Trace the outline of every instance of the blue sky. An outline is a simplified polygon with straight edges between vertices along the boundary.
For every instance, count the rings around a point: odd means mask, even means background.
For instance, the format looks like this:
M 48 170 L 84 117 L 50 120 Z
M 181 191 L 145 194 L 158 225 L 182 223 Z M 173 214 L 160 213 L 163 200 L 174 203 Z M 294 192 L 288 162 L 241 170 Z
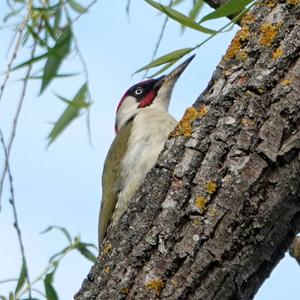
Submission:
M 55 81 L 42 96 L 38 98 L 39 84 L 31 81 L 21 115 L 11 159 L 17 205 L 31 276 L 36 277 L 46 264 L 50 256 L 65 246 L 65 240 L 59 233 L 39 234 L 49 225 L 65 226 L 73 235 L 80 234 L 83 241 L 97 243 L 97 227 L 101 190 L 100 181 L 102 168 L 106 153 L 114 136 L 114 113 L 119 100 L 128 87 L 141 80 L 140 74 L 131 78 L 132 73 L 150 60 L 163 20 L 154 10 L 142 1 L 132 1 L 130 24 L 125 13 L 125 1 L 121 2 L 113 1 L 98 1 L 89 13 L 77 22 L 74 29 L 83 55 L 86 61 L 89 74 L 91 92 L 94 103 L 91 112 L 91 122 L 93 141 L 93 147 L 88 144 L 85 117 L 76 120 L 48 150 L 46 138 L 51 128 L 51 122 L 55 121 L 66 106 L 53 95 L 54 91 L 70 99 L 85 80 L 82 76 Z M 173 94 L 170 111 L 177 119 L 181 117 L 186 107 L 190 106 L 206 86 L 216 66 L 225 52 L 234 34 L 235 30 L 218 36 L 197 51 L 197 56 L 178 82 Z M 0 280 L 17 277 L 20 266 L 20 255 L 15 231 L 12 225 L 13 220 L 11 208 L 8 202 L 9 194 L 7 184 L 2 201 L 3 206 L 0 216 Z M 290 300 L 299 299 L 298 280 L 300 273 L 299 267 L 287 254 L 260 290 L 255 299 Z M 61 299 L 71 299 L 91 267 L 90 263 L 74 252 L 62 262 L 54 282 Z M 187 30 L 184 35 L 180 35 L 180 28 L 175 22 L 170 21 L 158 55 L 164 54 L 173 50 L 193 46 L 207 37 L 195 31 Z M 15 80 L 22 77 L 20 72 L 10 80 L 0 105 L 0 125 L 7 138 L 20 91 L 20 83 Z M 0 50 L 1 74 L 7 61 L 7 46 L 11 38 L 9 31 L 3 30 L 0 34 L 2 46 Z M 81 71 L 82 67 L 77 59 L 72 55 L 62 68 L 62 72 Z M 5 293 L 13 286 L 0 284 L 0 292 Z M 6 9 L 5 1 L 1 1 L 0 14 L 4 14 Z M 24 60 L 30 49 L 22 49 L 26 55 L 18 58 L 19 63 Z M 212 24 L 217 28 L 221 27 L 221 22 Z M 181 10 L 186 10 L 189 5 L 182 5 Z M 4 153 L 0 152 L 1 163 Z

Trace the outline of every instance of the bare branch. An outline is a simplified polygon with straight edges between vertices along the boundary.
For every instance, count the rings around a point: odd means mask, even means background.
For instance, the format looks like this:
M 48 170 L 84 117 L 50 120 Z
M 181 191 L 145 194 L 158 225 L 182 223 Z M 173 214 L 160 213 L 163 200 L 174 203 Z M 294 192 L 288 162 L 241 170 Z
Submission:
M 18 240 L 21 253 L 22 260 L 22 264 L 24 264 L 26 280 L 27 281 L 29 298 L 31 298 L 31 286 L 28 267 L 27 258 L 26 258 L 24 246 L 22 238 L 21 228 L 19 224 L 18 216 L 16 206 L 14 189 L 13 184 L 13 177 L 11 172 L 9 163 L 8 150 L 5 144 L 4 138 L 1 129 L 0 130 L 0 139 L 3 149 L 5 155 L 5 159 L 7 168 L 8 175 L 10 187 L 10 203 L 12 206 L 13 210 L 14 222 L 14 226 L 17 232 Z
M 204 0 L 206 4 L 207 4 L 211 7 L 215 9 L 216 9 L 225 4 L 229 1 L 227 0 Z M 229 19 L 232 20 L 235 18 L 236 14 L 234 15 L 228 16 Z M 236 22 L 237 25 L 240 25 L 240 21 L 238 19 Z
M 9 139 L 7 150 L 7 156 L 4 162 L 4 167 L 1 175 L 0 184 L 0 212 L 1 210 L 1 202 L 2 196 L 5 177 L 8 169 L 9 159 L 13 144 L 16 133 L 19 118 L 23 105 L 25 97 L 28 84 L 29 78 L 31 74 L 32 66 L 32 64 L 30 64 L 27 69 L 26 74 L 24 79 L 20 97 L 15 114 Z M 35 53 L 37 45 L 37 41 L 35 41 L 31 52 L 31 59 L 34 58 Z

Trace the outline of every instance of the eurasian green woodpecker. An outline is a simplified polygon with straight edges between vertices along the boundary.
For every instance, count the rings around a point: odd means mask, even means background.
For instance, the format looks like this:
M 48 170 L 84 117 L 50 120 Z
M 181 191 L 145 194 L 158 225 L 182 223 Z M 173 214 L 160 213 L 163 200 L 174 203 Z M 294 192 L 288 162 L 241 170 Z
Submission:
M 130 87 L 121 99 L 117 107 L 115 125 L 116 136 L 110 148 L 105 161 L 102 178 L 102 200 L 99 218 L 99 250 L 106 233 L 108 225 L 113 226 L 116 224 L 123 212 L 127 209 L 129 202 L 147 174 L 155 164 L 169 134 L 178 122 L 168 113 L 168 109 L 173 88 L 177 80 L 194 56 L 192 56 L 180 65 L 168 75 L 155 79 L 147 80 Z

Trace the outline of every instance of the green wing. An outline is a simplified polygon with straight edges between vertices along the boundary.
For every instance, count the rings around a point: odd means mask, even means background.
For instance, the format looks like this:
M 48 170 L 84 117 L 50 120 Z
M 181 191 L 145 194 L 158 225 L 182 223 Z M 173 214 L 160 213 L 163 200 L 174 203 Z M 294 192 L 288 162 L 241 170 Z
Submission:
M 133 122 L 133 118 L 123 126 L 120 131 L 116 136 L 110 148 L 105 161 L 103 170 L 102 181 L 102 199 L 100 212 L 99 217 L 98 240 L 99 238 L 99 248 L 100 250 L 101 243 L 105 235 L 118 198 L 118 185 L 120 178 L 120 170 L 121 172 L 120 164 L 126 152 L 128 140 Z

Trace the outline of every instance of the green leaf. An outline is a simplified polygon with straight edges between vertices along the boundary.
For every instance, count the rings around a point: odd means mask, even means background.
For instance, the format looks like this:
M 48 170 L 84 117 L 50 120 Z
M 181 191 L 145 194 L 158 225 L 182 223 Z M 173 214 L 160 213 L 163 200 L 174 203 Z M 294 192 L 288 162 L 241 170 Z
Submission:
M 204 0 L 195 0 L 194 3 L 194 4 L 192 8 L 189 13 L 189 17 L 193 20 L 195 20 L 198 16 L 202 9 L 204 5 Z M 184 32 L 185 26 L 182 26 L 182 33 Z
M 0 299 L 3 300 L 7 300 L 7 298 L 1 295 L 0 294 Z
M 9 294 L 9 300 L 15 300 L 14 294 L 15 293 L 11 292 Z
M 79 243 L 78 244 L 76 248 L 82 255 L 90 261 L 94 263 L 95 262 L 97 258 L 88 248 L 88 246 L 94 246 L 94 245 L 82 243 L 81 242 Z
M 59 299 L 55 289 L 54 288 L 52 284 L 53 280 L 53 273 L 48 273 L 50 274 L 47 274 L 44 280 L 44 284 L 46 297 L 47 300 L 57 300 Z
M 201 19 L 199 23 L 201 23 L 206 21 L 223 17 L 229 16 L 241 11 L 242 10 L 250 3 L 254 1 L 255 0 L 229 0 L 227 3 L 221 6 L 217 9 L 211 13 L 205 16 Z
M 70 234 L 65 227 L 55 226 L 54 225 L 47 227 L 43 232 L 42 230 L 41 234 L 44 234 L 49 232 L 53 230 L 58 230 L 62 232 L 65 236 L 69 242 L 70 243 L 72 243 L 72 238 Z
M 60 25 L 62 13 L 62 9 L 59 5 L 55 11 L 55 16 L 53 24 L 53 30 L 55 33 L 56 34 L 58 32 Z
M 56 43 L 49 53 L 48 58 L 45 65 L 40 93 L 40 95 L 55 77 L 61 64 L 65 57 L 69 54 L 71 42 L 72 40 L 72 32 L 70 26 L 66 26 L 63 30 Z
M 184 48 L 182 49 L 176 50 L 171 52 L 156 59 L 150 63 L 141 68 L 134 73 L 136 73 L 152 68 L 168 63 L 175 61 L 173 62 L 175 62 L 182 57 L 187 54 L 194 50 L 194 48 Z
M 215 31 L 210 29 L 202 26 L 200 25 L 191 18 L 183 14 L 172 8 L 163 5 L 156 2 L 152 0 L 145 0 L 146 2 L 166 15 L 176 21 L 185 26 L 204 33 L 209 34 L 214 34 L 217 32 Z
M 160 69 L 156 72 L 150 76 L 148 77 L 152 78 L 155 77 L 159 75 L 168 69 L 174 64 L 178 61 L 177 60 L 173 60 L 175 61 L 172 61 L 167 64 Z
M 81 14 L 85 14 L 83 13 L 87 12 L 87 8 L 78 3 L 77 1 L 73 0 L 69 0 L 68 3 L 73 10 Z
M 57 78 L 64 78 L 76 76 L 80 74 L 81 73 L 68 73 L 64 74 L 58 74 L 54 77 Z M 19 80 L 22 81 L 27 79 L 34 80 L 40 80 L 44 77 L 42 76 L 28 76 L 30 77 L 26 77 Z
M 90 104 L 86 101 L 88 89 L 87 91 L 87 84 L 85 83 L 79 90 L 75 96 L 70 102 L 68 106 L 55 124 L 48 137 L 49 141 L 48 146 L 63 132 L 66 128 L 79 114 L 81 109 L 83 108 L 87 108 Z
M 171 6 L 175 6 L 180 4 L 181 3 L 185 1 L 186 0 L 177 0 L 173 1 L 173 2 Z
M 27 275 L 26 270 L 26 266 L 24 261 L 23 259 L 21 270 L 17 284 L 15 291 L 15 294 L 17 294 L 21 289 L 24 285 L 26 280 Z
M 41 55 L 40 55 L 26 61 L 12 68 L 12 71 L 14 71 L 23 67 L 25 67 L 34 63 L 48 57 L 48 53 L 46 53 Z
M 54 39 L 52 40 L 56 40 L 57 36 L 56 38 L 56 33 L 52 27 L 51 26 L 49 22 L 47 17 L 43 15 L 42 14 L 42 18 L 44 22 L 44 27 L 47 33 L 49 33 L 49 35 Z
M 202 0 L 196 0 L 196 3 L 195 4 L 189 13 L 189 17 L 194 20 L 196 19 L 204 5 L 204 1 Z
M 34 31 L 33 27 L 27 24 L 26 26 L 29 33 L 30 33 L 34 40 L 38 42 L 40 46 L 45 47 L 47 47 L 46 43 L 44 43 L 46 42 L 42 40 L 38 34 Z

